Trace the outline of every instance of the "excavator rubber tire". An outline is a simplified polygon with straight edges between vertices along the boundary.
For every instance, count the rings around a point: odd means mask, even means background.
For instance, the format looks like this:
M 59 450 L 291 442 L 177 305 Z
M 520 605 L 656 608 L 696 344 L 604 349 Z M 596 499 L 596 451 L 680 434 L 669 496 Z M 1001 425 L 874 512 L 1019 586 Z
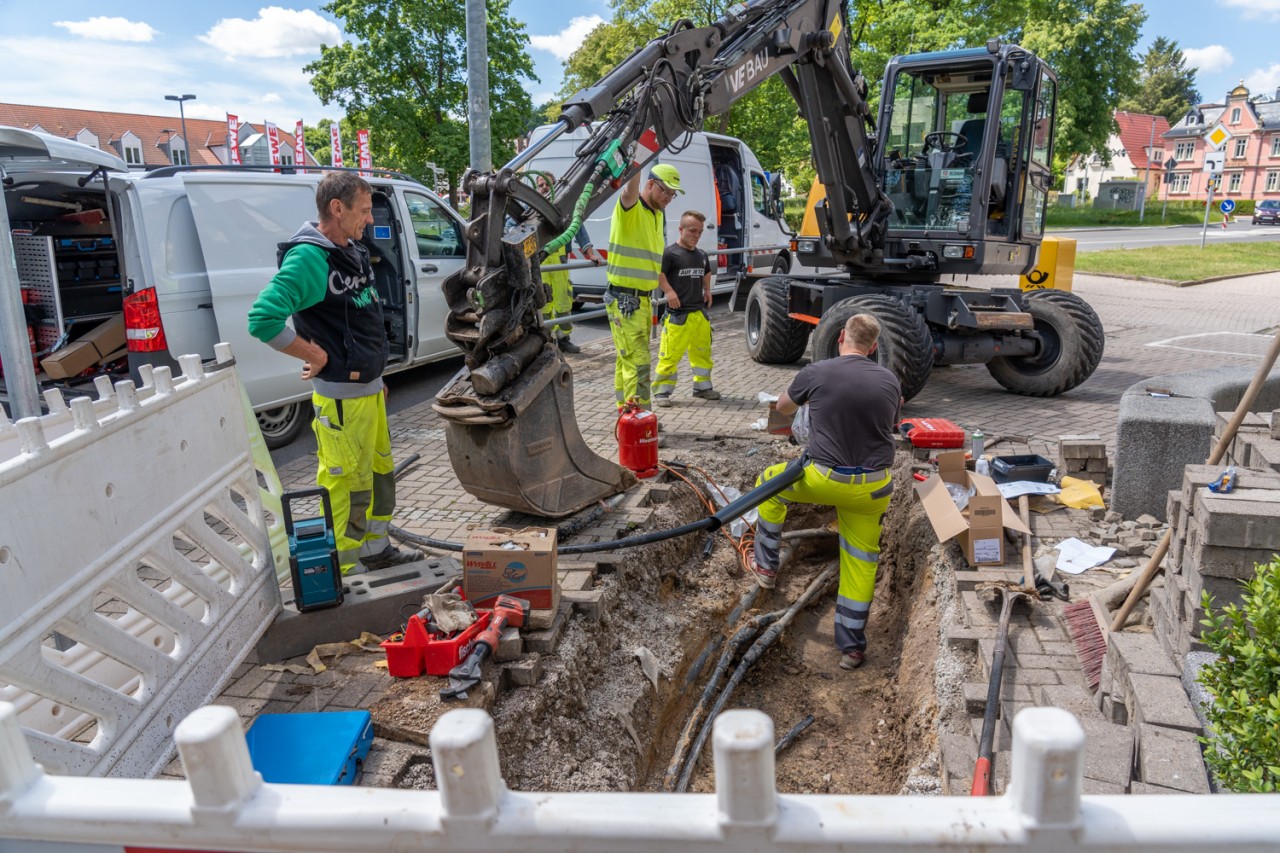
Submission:
M 802 358 L 807 344 L 811 328 L 808 324 L 789 318 L 788 289 L 788 278 L 778 276 L 764 279 L 756 283 L 749 293 L 745 313 L 745 329 L 748 352 L 754 361 L 765 364 L 791 364 Z
M 881 294 L 859 294 L 839 301 L 824 313 L 812 336 L 813 361 L 837 356 L 839 334 L 851 316 L 861 313 L 872 314 L 882 324 L 879 345 L 873 357 L 875 361 L 893 371 L 899 380 L 903 399 L 910 400 L 924 388 L 933 366 L 933 342 L 925 317 L 894 297 Z
M 1057 396 L 1083 383 L 1096 369 L 1103 355 L 1105 338 L 1102 323 L 1095 311 L 1081 298 L 1070 292 L 1053 290 L 1031 291 L 1024 296 L 1026 311 L 1034 316 L 1035 329 L 1041 336 L 1043 345 L 1037 355 L 992 359 L 987 365 L 988 371 L 1003 387 L 1018 394 L 1037 397 Z

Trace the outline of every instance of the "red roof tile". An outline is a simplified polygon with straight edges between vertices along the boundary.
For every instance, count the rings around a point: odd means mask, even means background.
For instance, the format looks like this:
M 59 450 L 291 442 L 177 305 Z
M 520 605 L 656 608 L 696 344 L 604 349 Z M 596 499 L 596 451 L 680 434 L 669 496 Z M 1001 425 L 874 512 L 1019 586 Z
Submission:
M 156 116 L 0 103 L 0 125 L 31 129 L 38 125 L 45 133 L 72 139 L 82 130 L 87 129 L 98 137 L 99 147 L 123 157 L 122 152 L 114 146 L 129 130 L 140 139 L 144 164 L 148 166 L 162 166 L 171 165 L 164 147 L 167 138 L 166 129 L 181 137 L 182 124 L 178 116 Z M 211 148 L 225 146 L 226 124 L 221 121 L 192 118 L 185 121 L 188 134 L 192 137 L 187 146 L 192 165 L 216 165 L 222 163 Z M 280 125 L 281 148 L 292 152 L 295 138 Z M 308 151 L 309 166 L 316 164 Z
M 1171 128 L 1167 119 L 1162 116 L 1154 116 L 1123 111 L 1115 111 L 1114 118 L 1122 145 L 1135 169 L 1140 170 L 1147 168 L 1148 162 L 1147 149 L 1151 143 L 1153 120 L 1155 129 L 1155 147 L 1160 150 L 1165 148 L 1161 136 Z M 1159 163 L 1151 163 L 1153 168 L 1159 167 Z

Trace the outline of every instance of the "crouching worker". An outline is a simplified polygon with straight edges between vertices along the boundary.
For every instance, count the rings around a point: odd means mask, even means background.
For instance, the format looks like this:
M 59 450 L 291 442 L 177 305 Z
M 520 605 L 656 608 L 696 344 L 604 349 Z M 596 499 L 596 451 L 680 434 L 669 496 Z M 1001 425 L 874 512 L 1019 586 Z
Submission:
M 712 329 L 706 313 L 711 304 L 712 266 L 708 255 L 697 246 L 705 227 L 705 214 L 689 210 L 680 218 L 678 243 L 668 246 L 663 255 L 658 283 L 667 299 L 667 312 L 663 322 L 656 375 L 653 385 L 655 402 L 660 406 L 670 406 L 676 385 L 678 364 L 687 351 L 693 375 L 693 397 L 716 401 L 722 397 L 713 387 L 711 376 L 713 365 L 711 354 Z
M 870 360 L 877 347 L 881 324 L 869 314 L 851 316 L 839 337 L 839 356 L 806 365 L 776 403 L 777 411 L 792 415 L 803 403 L 809 406 L 809 445 L 802 458 L 767 468 L 756 481 L 759 486 L 792 465 L 805 465 L 804 477 L 777 496 L 760 505 L 753 555 L 748 564 L 761 587 L 774 588 L 779 567 L 779 549 L 789 503 L 827 504 L 837 509 L 840 575 L 834 631 L 842 669 L 855 669 L 863 663 L 867 646 L 866 627 L 873 598 L 882 522 L 892 494 L 891 468 L 894 460 L 894 425 L 901 402 L 900 385 L 894 373 Z
M 290 241 L 278 245 L 279 270 L 248 312 L 249 333 L 279 351 L 303 360 L 302 379 L 312 381 L 315 416 L 312 426 L 317 440 L 318 484 L 330 493 L 340 566 L 344 576 L 420 560 L 422 553 L 392 544 L 387 535 L 396 500 L 392 456 L 382 376 L 389 353 L 383 314 L 367 249 L 358 241 L 373 219 L 371 185 L 351 173 L 329 173 L 318 184 L 316 200 L 320 221 L 304 224 Z M 294 327 L 285 325 L 291 315 Z

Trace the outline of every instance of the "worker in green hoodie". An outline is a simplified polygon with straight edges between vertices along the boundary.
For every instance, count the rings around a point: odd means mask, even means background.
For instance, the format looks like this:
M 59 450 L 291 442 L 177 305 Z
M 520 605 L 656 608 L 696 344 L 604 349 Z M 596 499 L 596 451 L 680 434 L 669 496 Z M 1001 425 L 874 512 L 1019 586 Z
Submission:
M 319 221 L 304 224 L 290 241 L 278 245 L 278 272 L 257 298 L 248 315 L 248 330 L 253 336 L 281 352 L 303 360 L 302 379 L 312 381 L 318 464 L 317 483 L 329 491 L 341 570 L 345 576 L 422 559 L 421 551 L 396 546 L 387 536 L 395 504 L 393 464 L 382 376 L 389 352 L 381 305 L 367 249 L 358 241 L 372 220 L 372 191 L 367 181 L 352 173 L 336 172 L 326 175 L 318 184 L 316 198 Z M 292 316 L 292 329 L 285 323 Z

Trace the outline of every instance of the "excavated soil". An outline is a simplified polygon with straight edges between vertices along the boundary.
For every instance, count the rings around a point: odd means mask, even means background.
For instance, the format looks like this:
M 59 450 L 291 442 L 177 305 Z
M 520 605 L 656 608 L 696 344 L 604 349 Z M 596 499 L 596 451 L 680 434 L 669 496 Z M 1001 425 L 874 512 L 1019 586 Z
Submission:
M 713 636 L 733 633 L 725 619 L 755 582 L 742 569 L 736 549 L 719 534 L 711 557 L 703 558 L 704 537 L 688 536 L 618 553 L 596 580 L 611 602 L 598 622 L 573 617 L 555 653 L 542 658 L 545 672 L 536 686 L 511 689 L 497 697 L 493 710 L 504 777 L 512 789 L 565 791 L 660 790 L 680 732 L 720 654 L 713 654 L 695 682 L 689 679 L 690 668 Z M 958 691 L 969 662 L 942 646 L 939 629 L 954 608 L 954 554 L 940 547 L 911 491 L 910 457 L 900 453 L 894 472 L 896 490 L 885 521 L 876 597 L 870 621 L 868 661 L 855 672 L 840 670 L 833 640 L 834 586 L 799 616 L 745 676 L 726 707 L 759 709 L 772 717 L 778 738 L 810 713 L 816 720 L 776 761 L 780 792 L 880 794 L 940 792 L 935 734 L 968 726 Z M 662 456 L 711 472 L 718 483 L 747 491 L 762 468 L 799 452 L 781 442 L 705 441 L 676 433 Z M 742 619 L 788 606 L 836 556 L 835 539 L 800 540 L 774 591 L 763 591 Z M 672 477 L 668 500 L 657 505 L 650 527 L 667 529 L 703 516 L 706 511 L 692 489 Z M 795 506 L 786 529 L 820 528 L 835 520 L 830 508 Z M 402 787 L 433 788 L 430 762 L 412 761 L 397 781 Z M 688 789 L 709 792 L 714 787 L 708 743 Z M 641 667 L 645 659 L 657 665 L 656 687 Z

